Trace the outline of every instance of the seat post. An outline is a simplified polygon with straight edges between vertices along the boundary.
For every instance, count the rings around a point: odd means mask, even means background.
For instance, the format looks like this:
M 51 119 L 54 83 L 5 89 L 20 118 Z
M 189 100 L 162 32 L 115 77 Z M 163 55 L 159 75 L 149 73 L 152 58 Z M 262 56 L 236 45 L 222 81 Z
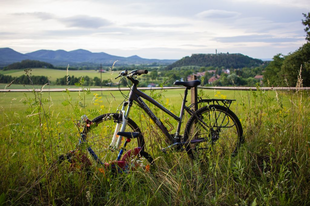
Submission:
M 198 110 L 197 99 L 197 86 L 193 87 L 191 89 L 191 104 L 194 104 L 194 110 L 196 111 Z M 193 75 L 191 75 L 190 78 L 191 81 L 193 81 L 197 79 L 197 76 Z

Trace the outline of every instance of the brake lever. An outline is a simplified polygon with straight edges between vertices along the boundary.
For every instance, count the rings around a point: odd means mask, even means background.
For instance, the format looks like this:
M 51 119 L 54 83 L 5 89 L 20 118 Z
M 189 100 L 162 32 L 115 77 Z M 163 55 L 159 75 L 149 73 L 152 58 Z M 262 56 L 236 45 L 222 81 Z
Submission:
M 124 76 L 128 74 L 127 70 L 120 72 L 119 75 L 114 79 L 117 79 L 122 76 Z

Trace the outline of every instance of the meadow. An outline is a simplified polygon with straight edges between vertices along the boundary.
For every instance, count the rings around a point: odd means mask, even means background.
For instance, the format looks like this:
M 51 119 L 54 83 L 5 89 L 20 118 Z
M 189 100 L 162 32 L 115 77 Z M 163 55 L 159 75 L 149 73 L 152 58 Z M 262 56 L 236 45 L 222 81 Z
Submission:
M 85 114 L 91 119 L 103 113 L 115 112 L 123 98 L 121 92 L 58 92 L 0 93 L 1 128 L 0 145 L 0 205 L 148 205 L 310 205 L 310 199 L 310 109 L 309 92 L 291 92 L 263 91 L 259 89 L 255 91 L 231 91 L 199 90 L 200 95 L 206 98 L 225 98 L 238 100 L 230 107 L 240 119 L 243 126 L 245 141 L 236 157 L 229 156 L 221 157 L 214 155 L 202 161 L 191 161 L 184 152 L 175 152 L 161 153 L 159 145 L 166 145 L 165 140 L 157 137 L 156 128 L 150 126 L 150 121 L 140 121 L 142 114 L 138 112 L 132 112 L 132 117 L 142 130 L 150 152 L 154 159 L 156 167 L 152 172 L 136 171 L 115 176 L 103 175 L 95 169 L 90 178 L 85 172 L 78 170 L 70 170 L 70 166 L 57 164 L 58 156 L 75 148 L 79 137 L 79 132 L 75 123 Z M 178 115 L 184 90 L 147 91 L 153 97 Z M 162 119 L 166 118 L 164 114 L 158 113 Z
M 55 82 L 57 78 L 62 78 L 67 75 L 67 71 L 65 70 L 48 69 L 42 68 L 32 68 L 31 71 L 31 75 L 35 76 L 39 76 L 43 75 L 48 77 L 50 81 Z M 69 68 L 69 75 L 77 77 L 88 76 L 91 78 L 97 77 L 101 79 L 100 74 L 97 70 L 70 70 Z M 1 69 L 0 73 L 6 75 L 10 75 L 13 77 L 18 77 L 25 74 L 25 70 L 12 70 L 2 71 Z M 107 73 L 103 73 L 102 77 L 104 81 L 105 80 L 112 78 L 116 76 L 115 72 L 108 72 Z

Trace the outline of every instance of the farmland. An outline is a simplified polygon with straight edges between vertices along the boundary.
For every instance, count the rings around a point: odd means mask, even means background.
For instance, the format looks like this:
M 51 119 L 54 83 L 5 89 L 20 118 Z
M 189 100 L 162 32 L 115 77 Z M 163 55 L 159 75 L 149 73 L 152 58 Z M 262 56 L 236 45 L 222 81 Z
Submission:
M 31 74 L 35 76 L 39 76 L 43 75 L 48 77 L 50 81 L 55 82 L 57 78 L 62 78 L 67 75 L 67 71 L 65 70 L 47 69 L 41 68 L 43 69 L 33 69 L 31 70 Z M 100 73 L 96 70 L 69 70 L 69 75 L 77 77 L 88 76 L 91 78 L 98 77 L 100 78 Z M 14 77 L 18 77 L 24 74 L 25 74 L 24 70 L 9 70 L 7 71 L 1 71 L 0 70 L 1 74 L 8 75 L 10 75 Z M 112 77 L 118 76 L 116 74 L 112 73 L 108 72 L 110 73 L 103 73 L 102 78 L 103 76 L 103 80 L 112 78 L 111 77 L 111 75 L 113 75 Z
M 156 128 L 151 126 L 149 121 L 139 121 L 146 118 L 141 112 L 132 112 L 132 117 L 144 133 L 146 143 L 150 149 L 148 151 L 155 158 L 156 168 L 153 172 L 135 171 L 117 176 L 102 175 L 95 167 L 90 178 L 84 171 L 71 170 L 68 165 L 54 165 L 59 155 L 75 148 L 79 137 L 79 132 L 75 123 L 85 113 L 91 119 L 103 113 L 114 112 L 122 101 L 122 94 L 118 92 L 64 92 L 0 93 L 1 128 L 0 145 L 0 169 L 0 204 L 9 205 L 69 205 L 101 204 L 112 205 L 131 205 L 135 204 L 148 205 L 304 205 L 310 204 L 309 168 L 310 160 L 310 100 L 308 92 L 246 91 L 228 91 L 202 90 L 198 92 L 206 98 L 225 98 L 238 100 L 230 107 L 239 117 L 243 126 L 246 140 L 236 157 L 213 155 L 201 162 L 190 160 L 185 153 L 170 152 L 166 154 L 160 152 L 160 145 L 166 145 L 165 141 L 156 136 Z M 178 115 L 183 90 L 148 91 L 146 92 Z M 161 119 L 165 119 L 164 114 L 157 112 Z M 139 111 L 138 106 L 132 109 Z

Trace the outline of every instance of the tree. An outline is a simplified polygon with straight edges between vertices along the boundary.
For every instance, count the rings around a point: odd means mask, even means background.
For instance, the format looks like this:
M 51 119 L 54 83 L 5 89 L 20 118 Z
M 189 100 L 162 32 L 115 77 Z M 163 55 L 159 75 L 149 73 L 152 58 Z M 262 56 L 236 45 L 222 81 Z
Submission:
M 301 47 L 295 52 L 285 58 L 282 65 L 281 72 L 284 76 L 287 81 L 288 86 L 296 86 L 297 81 L 299 76 L 300 69 L 302 69 L 301 78 L 302 76 L 303 82 L 303 86 L 310 86 L 310 42 L 308 42 Z
M 34 60 L 24 60 L 21 62 L 19 62 L 8 65 L 6 69 L 8 70 L 17 69 L 34 68 L 54 68 L 54 66 L 52 64 L 44 62 L 42 62 Z
M 309 42 L 310 40 L 310 12 L 308 12 L 308 14 L 303 13 L 303 15 L 305 18 L 305 20 L 302 20 L 302 24 L 305 26 L 307 27 L 303 30 L 305 31 L 307 35 L 305 39 Z
M 158 74 L 157 70 L 152 70 L 150 73 L 150 75 L 151 79 L 155 80 L 158 76 Z
M 183 81 L 188 81 L 187 77 L 188 79 L 188 75 L 189 76 L 193 74 L 193 71 L 191 70 L 186 70 L 186 72 L 185 70 L 183 74 L 181 74 L 181 79 L 182 77 Z
M 278 54 L 274 56 L 273 59 L 266 68 L 264 75 L 263 81 L 265 85 L 270 86 L 285 86 L 284 83 L 284 79 L 282 74 L 281 76 L 281 68 L 283 64 L 284 59 L 285 59 L 283 55 L 282 54 Z
M 258 82 L 255 78 L 251 77 L 250 77 L 246 79 L 247 85 L 248 86 L 252 86 L 250 87 L 256 86 L 257 81 Z
M 229 75 L 228 74 L 227 78 L 231 85 L 238 85 L 236 86 L 240 85 L 240 78 L 234 73 Z
M 97 86 L 101 86 L 101 79 L 97 77 L 94 77 L 93 82 L 94 80 L 94 85 Z
M 205 75 L 204 75 L 202 84 L 205 85 L 209 84 L 208 83 L 208 81 L 213 75 L 213 74 L 208 72 L 205 72 Z

